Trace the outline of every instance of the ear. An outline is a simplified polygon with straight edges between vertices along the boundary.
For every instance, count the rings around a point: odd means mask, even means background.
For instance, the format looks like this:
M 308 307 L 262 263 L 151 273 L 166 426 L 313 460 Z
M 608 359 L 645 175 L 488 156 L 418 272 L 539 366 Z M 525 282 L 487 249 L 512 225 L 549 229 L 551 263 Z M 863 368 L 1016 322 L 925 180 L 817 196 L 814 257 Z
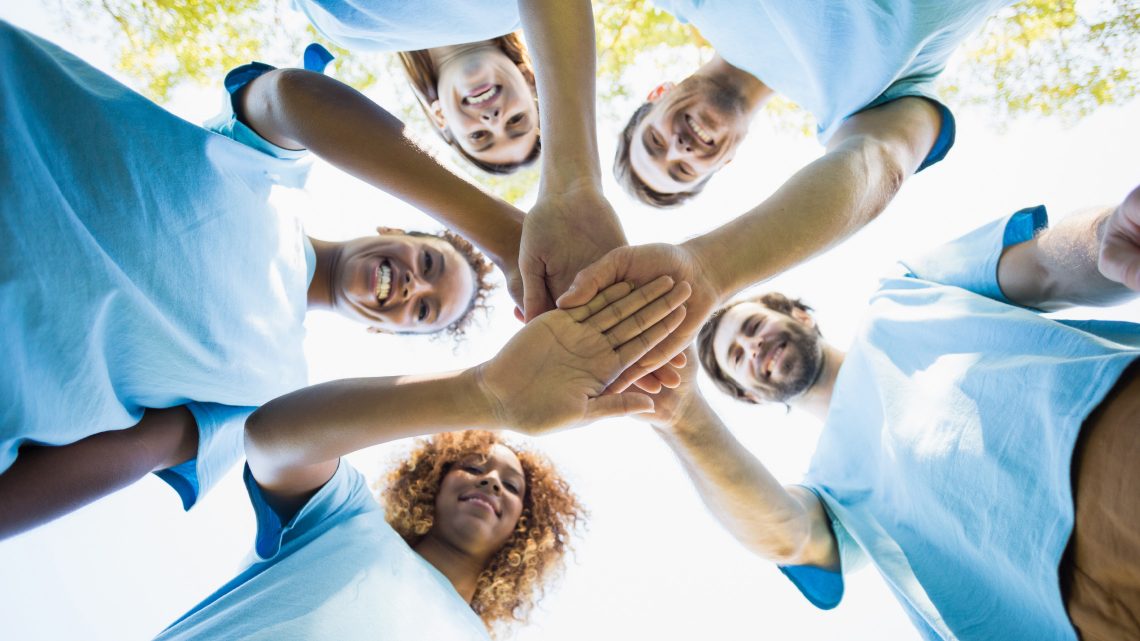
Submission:
M 807 326 L 814 328 L 816 324 L 814 317 L 808 312 L 794 306 L 790 315 L 793 318 Z
M 376 229 L 377 233 L 382 236 L 387 235 L 406 235 L 406 231 L 402 229 L 398 228 L 394 228 L 383 226 L 378 226 Z
M 427 110 L 430 119 L 434 125 L 442 131 L 447 132 L 447 127 L 446 120 L 443 114 L 440 102 L 439 100 L 433 100 L 430 104 Z
M 670 81 L 666 81 L 655 87 L 648 95 L 646 99 L 649 102 L 655 102 L 675 87 L 675 83 Z

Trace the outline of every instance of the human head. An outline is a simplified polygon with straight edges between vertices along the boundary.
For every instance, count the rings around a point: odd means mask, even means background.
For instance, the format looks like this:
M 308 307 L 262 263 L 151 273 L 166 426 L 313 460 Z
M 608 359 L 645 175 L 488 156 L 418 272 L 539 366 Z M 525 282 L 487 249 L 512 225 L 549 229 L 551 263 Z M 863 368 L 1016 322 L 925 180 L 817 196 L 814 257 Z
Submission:
M 731 161 L 740 142 L 746 134 L 751 117 L 743 93 L 722 78 L 698 73 L 690 76 L 678 85 L 667 82 L 656 87 L 634 113 L 619 137 L 614 165 L 614 177 L 630 195 L 651 206 L 662 208 L 678 206 L 701 192 L 713 174 Z
M 496 433 L 481 430 L 440 434 L 418 442 L 412 453 L 388 474 L 386 486 L 379 496 L 389 523 L 412 548 L 429 536 L 446 536 L 460 539 L 458 545 L 476 545 L 500 533 L 496 517 L 475 505 L 459 507 L 460 499 L 474 492 L 496 492 L 505 499 L 499 506 L 503 516 L 519 514 L 498 548 L 491 553 L 478 578 L 471 606 L 489 628 L 514 622 L 525 622 L 536 600 L 541 597 L 547 584 L 561 571 L 571 532 L 585 517 L 585 510 L 549 461 L 539 454 L 506 442 Z M 506 484 L 513 484 L 519 495 L 511 494 Z
M 797 299 L 791 299 L 779 293 L 771 292 L 754 298 L 735 302 L 715 312 L 698 333 L 698 355 L 702 367 L 721 391 L 736 399 L 751 403 L 770 402 L 784 402 L 807 391 L 818 380 L 823 364 L 823 350 L 821 334 L 808 306 Z
M 442 138 L 472 164 L 491 174 L 509 174 L 536 161 L 541 150 L 535 77 L 527 50 L 518 32 L 466 46 L 462 54 L 449 57 L 445 63 L 437 65 L 429 50 L 400 52 L 399 56 L 422 108 Z
M 489 281 L 492 265 L 467 240 L 449 231 L 431 234 L 379 227 L 377 235 L 350 240 L 339 245 L 330 276 L 333 308 L 344 316 L 366 324 L 374 332 L 410 334 L 424 334 L 444 331 L 456 338 L 462 337 L 476 310 L 485 307 L 486 299 L 493 286 Z

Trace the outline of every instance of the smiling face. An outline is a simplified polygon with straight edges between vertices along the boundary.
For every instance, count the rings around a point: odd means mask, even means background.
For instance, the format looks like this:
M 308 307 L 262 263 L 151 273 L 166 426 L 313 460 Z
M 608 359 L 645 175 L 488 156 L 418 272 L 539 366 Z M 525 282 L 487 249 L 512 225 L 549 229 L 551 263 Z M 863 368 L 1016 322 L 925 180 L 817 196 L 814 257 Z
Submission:
M 490 556 L 503 546 L 514 531 L 523 510 L 523 501 L 526 491 L 526 480 L 521 462 L 513 451 L 501 444 L 494 444 L 485 457 L 474 453 L 464 457 L 454 464 L 443 478 L 435 500 L 435 518 L 428 536 L 440 539 L 452 546 L 477 556 Z
M 422 333 L 431 333 L 444 329 L 462 317 L 473 300 L 476 286 L 475 275 L 469 263 L 451 244 L 439 238 L 428 236 L 413 236 L 398 231 L 381 229 L 378 236 L 362 238 L 346 242 L 342 247 L 332 275 L 333 305 L 340 314 L 382 331 Z
M 537 106 L 533 89 L 520 69 L 492 40 L 484 46 L 471 48 L 441 64 L 438 70 L 437 94 L 439 99 L 431 105 L 437 125 L 447 130 L 463 150 L 482 162 L 498 165 L 514 164 L 526 161 L 534 149 L 539 135 Z
M 713 349 L 717 365 L 728 376 L 748 392 L 753 401 L 784 402 L 806 391 L 818 377 L 823 363 L 822 343 L 810 314 L 797 308 L 792 310 L 791 315 L 778 312 L 755 302 L 742 302 L 728 309 L 721 317 L 713 338 Z
M 629 146 L 629 160 L 633 173 L 653 191 L 665 194 L 689 191 L 731 161 L 739 143 L 746 135 L 750 118 L 746 109 L 744 95 L 736 89 L 709 77 L 693 75 L 677 86 L 663 85 L 650 96 L 653 106 L 634 130 Z

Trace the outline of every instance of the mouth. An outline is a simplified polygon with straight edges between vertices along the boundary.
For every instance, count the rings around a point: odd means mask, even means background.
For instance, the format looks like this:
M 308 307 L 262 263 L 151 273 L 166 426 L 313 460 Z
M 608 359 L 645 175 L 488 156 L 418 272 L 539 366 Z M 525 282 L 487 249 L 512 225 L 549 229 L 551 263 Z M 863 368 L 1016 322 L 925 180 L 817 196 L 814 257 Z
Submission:
M 479 106 L 484 105 L 492 101 L 499 96 L 502 90 L 501 85 L 486 84 L 475 88 L 472 92 L 463 97 L 462 104 L 473 106 Z
M 497 517 L 501 516 L 498 510 L 491 501 L 491 500 L 481 493 L 472 494 L 461 496 L 459 500 L 461 502 L 469 502 L 484 507 Z
M 683 119 L 695 138 L 707 147 L 713 147 L 715 144 L 715 140 L 711 134 L 694 118 L 690 114 L 685 114 Z
M 379 305 L 383 306 L 387 301 L 391 293 L 392 273 L 392 269 L 390 263 L 385 259 L 380 262 L 375 269 L 374 277 L 375 287 L 375 296 Z
M 773 372 L 776 371 L 783 362 L 783 357 L 786 352 L 787 340 L 768 350 L 765 355 L 761 364 L 760 373 L 766 379 L 770 380 Z

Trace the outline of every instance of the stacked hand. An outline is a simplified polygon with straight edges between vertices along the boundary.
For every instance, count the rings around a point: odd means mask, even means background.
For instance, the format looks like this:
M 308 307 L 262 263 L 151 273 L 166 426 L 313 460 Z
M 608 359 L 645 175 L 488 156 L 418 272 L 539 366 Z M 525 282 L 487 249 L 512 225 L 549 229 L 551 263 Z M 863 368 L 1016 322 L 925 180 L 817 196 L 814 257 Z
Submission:
M 1133 290 L 1140 291 L 1140 187 L 1130 193 L 1123 202 L 1113 213 L 1104 226 L 1097 267 L 1106 278 L 1123 284 Z
M 634 383 L 648 392 L 658 392 L 662 386 L 673 387 L 681 381 L 680 376 L 668 363 L 680 354 L 686 345 L 691 342 L 704 322 L 720 303 L 718 291 L 709 278 L 708 273 L 685 246 L 661 243 L 615 249 L 579 273 L 566 293 L 557 299 L 558 307 L 566 309 L 581 305 L 616 282 L 627 281 L 639 286 L 652 281 L 662 275 L 668 275 L 678 282 L 689 282 L 693 291 L 686 304 L 686 317 L 672 334 L 619 376 L 610 387 L 611 391 L 622 392 Z M 685 362 L 680 359 L 673 364 Z
M 682 304 L 689 298 L 691 286 L 666 276 L 661 276 L 636 289 L 626 282 L 609 285 L 582 305 L 543 313 L 513 337 L 495 358 L 478 369 L 481 390 L 492 406 L 498 423 L 528 434 L 535 435 L 607 417 L 653 410 L 653 400 L 645 394 L 631 392 L 602 395 L 618 375 L 669 336 L 684 320 L 686 313 Z

